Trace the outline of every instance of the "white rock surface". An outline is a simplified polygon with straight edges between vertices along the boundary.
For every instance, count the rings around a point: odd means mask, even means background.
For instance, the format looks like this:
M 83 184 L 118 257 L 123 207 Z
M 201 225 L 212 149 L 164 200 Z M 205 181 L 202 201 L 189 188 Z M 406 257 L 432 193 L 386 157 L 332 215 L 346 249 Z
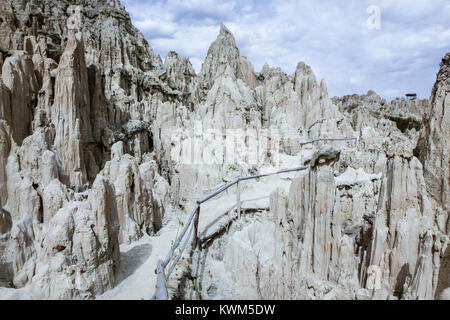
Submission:
M 3 1 L 0 8 L 0 193 L 0 296 L 9 298 L 58 299 L 150 299 L 154 293 L 156 261 L 163 258 L 198 199 L 240 176 L 309 164 L 309 170 L 241 183 L 243 213 L 237 218 L 234 187 L 202 206 L 199 228 L 205 247 L 193 253 L 192 261 L 183 258 L 168 283 L 172 297 L 212 299 L 446 299 L 448 290 L 449 190 L 449 127 L 448 115 L 449 55 L 444 56 L 430 100 L 394 100 L 390 105 L 371 90 L 365 95 L 329 99 L 325 80 L 318 82 L 310 67 L 300 61 L 292 76 L 266 64 L 260 72 L 255 72 L 251 62 L 241 54 L 230 31 L 223 25 L 216 40 L 211 44 L 198 76 L 188 60 L 171 51 L 163 62 L 134 27 L 119 0 L 69 1 Z M 208 157 L 196 149 L 186 162 L 192 147 L 213 147 L 213 140 L 196 141 L 211 129 L 220 137 L 242 129 L 260 131 L 262 139 L 275 131 L 280 138 L 264 141 L 271 149 L 262 152 L 258 163 L 227 162 L 226 154 L 217 153 L 218 163 L 206 163 Z M 353 137 L 357 140 L 300 144 L 311 139 Z M 250 149 L 252 143 L 249 139 L 239 144 Z M 238 160 L 246 153 L 238 150 Z

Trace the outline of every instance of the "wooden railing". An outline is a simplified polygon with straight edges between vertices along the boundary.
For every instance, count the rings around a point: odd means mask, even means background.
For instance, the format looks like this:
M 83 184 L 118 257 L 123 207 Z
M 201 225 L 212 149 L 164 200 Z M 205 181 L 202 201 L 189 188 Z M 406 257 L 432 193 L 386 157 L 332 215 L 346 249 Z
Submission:
M 170 249 L 165 259 L 157 261 L 157 267 L 156 272 L 157 276 L 156 291 L 153 297 L 154 300 L 168 300 L 168 292 L 166 283 L 183 254 L 190 240 L 192 233 L 194 233 L 193 244 L 194 249 L 198 244 L 198 226 L 200 215 L 200 210 L 202 204 L 225 191 L 231 187 L 237 184 L 237 210 L 238 218 L 240 218 L 241 209 L 240 190 L 240 182 L 285 173 L 304 170 L 309 168 L 309 166 L 301 166 L 299 167 L 280 170 L 272 173 L 255 175 L 238 178 L 229 183 L 224 185 L 217 190 L 209 194 L 200 200 L 197 201 L 194 209 L 190 215 L 181 232 Z M 354 140 L 358 138 L 338 138 L 334 139 L 330 138 L 320 138 L 301 143 L 299 144 L 302 145 L 311 144 L 318 141 L 335 141 Z M 165 270 L 184 237 L 189 229 L 189 232 L 179 253 L 174 260 L 166 275 Z

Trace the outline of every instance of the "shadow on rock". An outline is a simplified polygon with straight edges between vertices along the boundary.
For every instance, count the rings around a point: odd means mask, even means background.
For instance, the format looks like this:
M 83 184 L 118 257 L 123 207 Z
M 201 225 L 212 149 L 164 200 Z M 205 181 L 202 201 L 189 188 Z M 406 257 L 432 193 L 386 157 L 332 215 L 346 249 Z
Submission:
M 440 266 L 438 279 L 437 286 L 435 294 L 435 299 L 439 299 L 441 295 L 445 289 L 450 287 L 450 245 L 446 250 L 444 256 L 441 261 L 441 266 Z

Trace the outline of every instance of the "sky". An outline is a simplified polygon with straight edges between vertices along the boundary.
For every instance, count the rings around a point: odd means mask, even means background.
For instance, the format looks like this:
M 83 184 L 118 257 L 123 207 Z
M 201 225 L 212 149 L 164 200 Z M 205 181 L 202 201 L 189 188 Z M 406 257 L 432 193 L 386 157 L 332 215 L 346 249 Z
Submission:
M 199 71 L 210 44 L 217 38 L 222 22 L 233 34 L 240 52 L 250 60 L 258 73 L 265 63 L 282 68 L 288 75 L 294 72 L 298 62 L 302 61 L 311 66 L 318 81 L 325 78 L 330 97 L 356 93 L 363 94 L 372 89 L 387 100 L 408 93 L 417 93 L 420 98 L 429 98 L 441 60 L 445 53 L 450 51 L 450 0 L 250 0 L 230 1 L 208 0 L 120 0 L 130 14 L 133 23 L 144 35 L 155 52 L 164 59 L 169 51 L 175 51 L 181 56 L 189 58 L 195 70 Z

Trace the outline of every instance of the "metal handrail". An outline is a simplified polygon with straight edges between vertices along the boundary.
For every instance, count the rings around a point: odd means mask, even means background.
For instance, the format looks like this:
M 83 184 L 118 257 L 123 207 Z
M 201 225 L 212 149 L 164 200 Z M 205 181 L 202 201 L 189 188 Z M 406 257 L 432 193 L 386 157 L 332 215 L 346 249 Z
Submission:
M 300 145 L 304 145 L 309 144 L 320 141 L 339 141 L 352 140 L 356 140 L 359 138 L 355 137 L 350 137 L 352 138 L 323 138 L 315 139 L 305 142 L 301 142 Z
M 244 181 L 290 172 L 298 171 L 308 169 L 310 166 L 301 166 L 293 168 L 284 169 L 274 172 L 265 174 L 261 174 L 243 177 L 238 178 L 224 185 L 215 191 L 209 194 L 196 202 L 196 206 L 186 222 L 182 231 L 173 244 L 164 260 L 159 260 L 157 263 L 157 270 L 156 268 L 157 278 L 156 291 L 153 297 L 154 300 L 168 300 L 168 293 L 166 283 L 166 281 L 170 276 L 186 248 L 193 231 L 194 231 L 194 247 L 196 247 L 198 243 L 198 226 L 201 204 L 207 201 L 237 184 L 237 204 L 238 218 L 240 218 L 240 187 L 239 182 Z M 169 269 L 166 277 L 165 273 L 165 269 L 169 263 L 175 251 L 180 244 L 189 227 L 191 227 L 189 234 L 184 243 L 178 255 Z M 300 144 L 301 146 L 319 141 L 332 141 L 355 140 L 358 138 L 324 138 L 316 139 L 301 143 Z
M 156 292 L 153 299 L 160 300 L 168 300 L 168 294 L 166 284 L 166 280 L 171 274 L 175 266 L 181 257 L 186 247 L 193 230 L 194 230 L 194 248 L 198 242 L 198 223 L 201 204 L 207 201 L 230 188 L 232 186 L 239 183 L 239 182 L 283 173 L 304 170 L 310 167 L 308 165 L 289 169 L 284 169 L 276 172 L 265 174 L 261 174 L 238 178 L 220 188 L 216 191 L 211 193 L 198 201 L 196 207 L 192 212 L 180 235 L 177 238 L 166 257 L 165 260 L 159 260 L 157 264 L 157 279 Z M 179 245 L 187 231 L 190 226 L 191 230 L 180 252 L 166 275 L 164 273 L 165 269 L 169 263 L 176 249 Z M 240 192 L 238 192 L 238 213 L 240 216 Z M 193 220 L 194 224 L 192 225 Z

